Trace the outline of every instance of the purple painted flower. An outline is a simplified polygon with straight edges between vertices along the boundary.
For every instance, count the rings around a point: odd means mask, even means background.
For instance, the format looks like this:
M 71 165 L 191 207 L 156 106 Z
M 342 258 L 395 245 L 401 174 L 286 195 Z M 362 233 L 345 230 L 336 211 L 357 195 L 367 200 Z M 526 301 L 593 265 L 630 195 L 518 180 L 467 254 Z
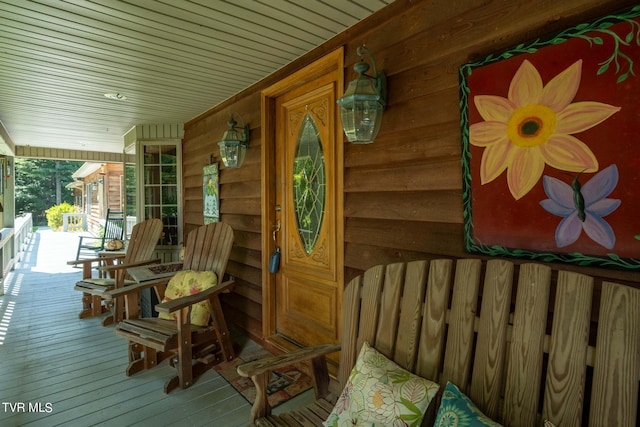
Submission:
M 556 245 L 560 248 L 570 245 L 576 241 L 583 230 L 591 239 L 608 249 L 614 248 L 616 238 L 612 227 L 602 218 L 617 209 L 622 202 L 618 199 L 605 198 L 616 188 L 618 181 L 618 170 L 615 164 L 602 170 L 595 175 L 583 186 L 575 179 L 571 186 L 555 178 L 544 175 L 543 180 L 544 189 L 549 199 L 541 200 L 540 205 L 547 211 L 552 214 L 563 217 L 555 232 Z

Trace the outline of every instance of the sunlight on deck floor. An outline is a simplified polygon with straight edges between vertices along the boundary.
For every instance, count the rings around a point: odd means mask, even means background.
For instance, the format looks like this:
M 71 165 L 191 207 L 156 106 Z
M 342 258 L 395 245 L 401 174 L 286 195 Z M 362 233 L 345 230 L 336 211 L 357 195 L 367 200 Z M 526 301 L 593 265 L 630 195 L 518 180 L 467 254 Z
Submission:
M 81 278 L 81 270 L 66 265 L 66 261 L 74 258 L 77 247 L 77 237 L 72 233 L 56 233 L 44 228 L 33 235 L 16 268 L 3 279 L 5 295 L 0 297 L 0 424 L 4 426 L 155 426 L 243 426 L 248 424 L 250 404 L 213 370 L 208 371 L 186 390 L 177 390 L 167 395 L 162 392 L 164 381 L 172 375 L 173 369 L 166 362 L 151 370 L 127 378 L 124 372 L 127 365 L 127 348 L 125 340 L 115 335 L 113 327 L 101 327 L 101 318 L 78 319 L 81 303 L 81 294 L 73 289 L 74 283 Z M 282 405 L 278 410 L 301 405 L 313 398 L 313 393 L 308 392 Z M 257 344 L 241 335 L 234 333 L 234 340 L 239 343 L 242 352 L 252 350 Z

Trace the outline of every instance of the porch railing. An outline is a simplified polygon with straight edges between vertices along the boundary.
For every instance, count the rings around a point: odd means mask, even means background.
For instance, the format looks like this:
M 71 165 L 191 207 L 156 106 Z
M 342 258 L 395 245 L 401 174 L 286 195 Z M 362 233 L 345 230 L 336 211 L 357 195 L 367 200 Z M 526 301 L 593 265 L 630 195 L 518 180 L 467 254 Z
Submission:
M 27 213 L 14 219 L 14 258 L 18 258 L 19 254 L 25 250 L 30 238 L 30 236 L 33 230 L 33 222 L 31 213 Z
M 85 231 L 88 229 L 87 222 L 87 215 L 84 213 L 63 213 L 63 231 L 66 232 Z
M 131 234 L 133 227 L 137 224 L 137 220 L 136 216 L 132 216 L 128 215 L 126 217 L 126 234 L 127 232 L 126 239 L 128 240 Z
M 2 262 L 0 273 L 0 295 L 4 295 L 4 285 L 1 281 L 3 280 L 6 273 L 13 269 L 15 263 L 28 244 L 30 239 L 33 227 L 32 214 L 28 213 L 14 219 L 14 227 L 0 230 L 0 259 Z

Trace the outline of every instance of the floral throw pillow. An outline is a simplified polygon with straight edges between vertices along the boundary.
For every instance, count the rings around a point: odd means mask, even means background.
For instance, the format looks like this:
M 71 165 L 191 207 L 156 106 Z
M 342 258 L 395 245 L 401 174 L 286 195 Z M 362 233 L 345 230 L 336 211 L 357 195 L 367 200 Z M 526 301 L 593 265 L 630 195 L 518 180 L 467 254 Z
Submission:
M 215 273 L 210 271 L 201 271 L 183 270 L 176 273 L 169 282 L 165 291 L 165 295 L 162 302 L 168 302 L 184 296 L 193 295 L 217 285 L 217 277 Z M 190 320 L 192 325 L 205 326 L 208 324 L 210 316 L 210 305 L 208 300 L 197 303 L 192 307 Z M 171 320 L 176 319 L 178 312 L 173 313 L 160 313 L 159 318 Z
M 448 382 L 444 390 L 440 407 L 435 420 L 434 427 L 452 427 L 475 426 L 486 426 L 499 427 L 501 425 L 491 420 L 478 409 L 477 406 L 452 383 Z
M 364 343 L 346 386 L 328 418 L 324 423 L 325 427 L 360 426 L 419 426 L 426 410 L 439 389 L 439 385 L 415 375 L 397 365 L 366 343 Z

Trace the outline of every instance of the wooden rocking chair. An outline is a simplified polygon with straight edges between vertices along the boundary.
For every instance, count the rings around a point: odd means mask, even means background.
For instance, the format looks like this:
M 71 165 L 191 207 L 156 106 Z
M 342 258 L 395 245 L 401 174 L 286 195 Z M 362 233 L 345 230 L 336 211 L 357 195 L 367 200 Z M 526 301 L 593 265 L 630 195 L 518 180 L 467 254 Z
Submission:
M 129 365 L 126 371 L 127 376 L 152 367 L 169 358 L 178 373 L 165 383 L 164 390 L 166 394 L 177 387 L 186 388 L 193 384 L 194 379 L 219 362 L 230 360 L 235 357 L 230 335 L 223 315 L 218 294 L 230 291 L 235 283 L 232 279 L 223 281 L 224 273 L 233 243 L 233 229 L 227 224 L 218 222 L 202 226 L 188 233 L 185 249 L 182 269 L 173 276 L 145 282 L 108 292 L 109 297 L 114 298 L 125 297 L 126 319 L 117 325 L 115 333 L 129 340 Z M 173 320 L 158 318 L 140 318 L 139 302 L 141 289 L 154 288 L 160 302 L 183 273 L 191 274 L 195 272 L 214 272 L 217 279 L 217 284 L 198 293 L 181 297 L 156 305 L 156 311 L 174 318 Z M 192 324 L 191 313 L 195 305 L 204 301 L 209 303 L 209 320 L 203 327 Z
M 117 252 L 109 253 L 105 251 L 92 258 L 70 261 L 66 263 L 70 265 L 81 265 L 83 273 L 82 280 L 76 283 L 75 290 L 83 292 L 83 310 L 79 313 L 80 318 L 97 316 L 107 312 L 113 307 L 113 313 L 102 321 L 105 326 L 121 320 L 123 316 L 123 307 L 121 299 L 103 305 L 104 295 L 106 291 L 119 288 L 135 283 L 126 273 L 127 268 L 148 264 L 159 263 L 160 259 L 151 259 L 156 246 L 162 232 L 163 222 L 159 219 L 149 219 L 134 226 L 125 252 Z M 98 268 L 97 277 L 91 277 L 94 265 Z
M 76 259 L 76 260 L 89 259 L 97 257 L 98 252 L 105 250 L 105 244 L 109 241 L 115 239 L 123 240 L 123 238 L 125 217 L 123 212 L 117 211 L 107 210 L 102 236 L 80 236 Z

